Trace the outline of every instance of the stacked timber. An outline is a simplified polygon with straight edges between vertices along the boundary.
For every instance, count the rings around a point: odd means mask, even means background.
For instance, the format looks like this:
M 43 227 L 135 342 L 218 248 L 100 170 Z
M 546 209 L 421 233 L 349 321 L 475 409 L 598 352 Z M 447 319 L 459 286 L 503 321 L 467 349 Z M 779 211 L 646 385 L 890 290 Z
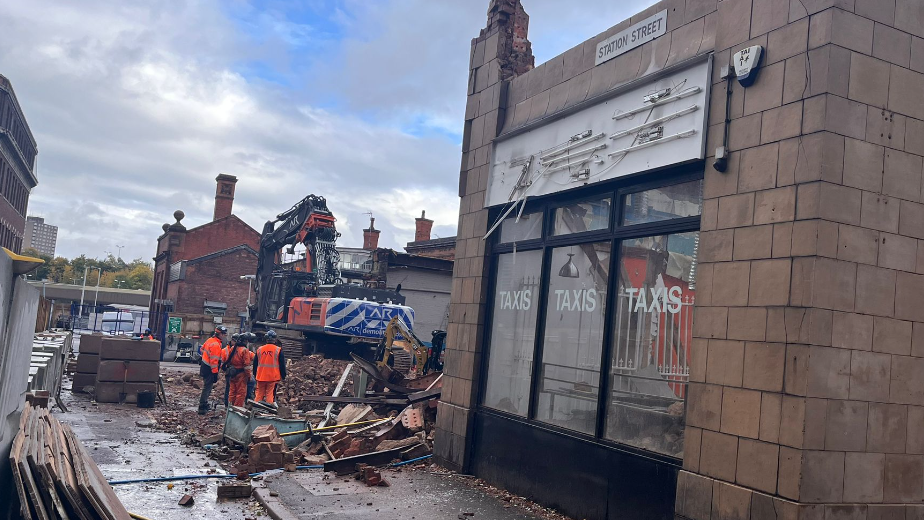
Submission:
M 144 391 L 156 393 L 157 383 L 160 376 L 160 342 L 116 337 L 107 337 L 102 339 L 95 388 L 97 401 L 111 403 L 121 402 L 136 403 L 138 393 Z
M 86 450 L 68 426 L 60 423 L 44 408 L 27 404 L 20 420 L 20 430 L 13 443 L 10 458 L 21 517 L 26 520 L 69 519 L 92 520 L 128 520 L 130 516 Z
M 87 389 L 95 386 L 99 362 L 99 355 L 104 335 L 96 333 L 81 335 L 79 341 L 79 352 L 76 367 L 76 371 L 73 376 L 72 384 L 71 388 L 73 392 L 86 392 Z

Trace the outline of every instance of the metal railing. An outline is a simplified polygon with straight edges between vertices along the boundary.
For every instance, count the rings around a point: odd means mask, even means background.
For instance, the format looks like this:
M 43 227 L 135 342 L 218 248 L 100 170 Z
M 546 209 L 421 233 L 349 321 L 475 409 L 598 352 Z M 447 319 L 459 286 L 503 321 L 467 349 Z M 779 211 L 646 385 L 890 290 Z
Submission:
M 677 397 L 683 397 L 690 372 L 689 356 L 692 337 L 693 311 L 695 296 L 682 296 L 678 302 L 657 301 L 636 310 L 629 308 L 634 299 L 628 294 L 620 294 L 617 308 L 616 335 L 612 371 L 614 375 L 635 377 L 643 379 L 667 381 Z M 627 385 L 631 384 L 631 380 L 616 379 Z
M 105 306 L 82 305 L 75 304 L 70 307 L 70 315 L 53 317 L 52 321 L 57 327 L 72 330 L 83 333 L 98 332 L 114 335 L 141 335 L 148 326 L 150 314 L 148 311 L 140 311 L 110 308 Z

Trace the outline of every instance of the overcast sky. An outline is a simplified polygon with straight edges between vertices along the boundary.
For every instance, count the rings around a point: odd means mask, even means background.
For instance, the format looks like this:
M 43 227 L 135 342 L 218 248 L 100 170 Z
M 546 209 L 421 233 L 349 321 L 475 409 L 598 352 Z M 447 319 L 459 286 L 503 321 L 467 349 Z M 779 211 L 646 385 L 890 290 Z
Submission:
M 0 2 L 0 72 L 10 79 L 38 144 L 38 187 L 32 192 L 28 212 L 59 226 L 57 254 L 100 257 L 122 245 L 122 258 L 152 258 L 163 222 L 171 222 L 174 210 L 183 209 L 187 228 L 212 219 L 216 174 L 225 173 L 239 177 L 233 212 L 256 228 L 309 193 L 325 196 L 343 234 L 339 245 L 360 246 L 370 210 L 381 233 L 380 245 L 400 249 L 413 238 L 414 220 L 425 209 L 437 236 L 454 236 L 458 209 L 457 187 L 470 41 L 485 24 L 488 0 L 145 0 L 61 2 L 46 0 Z M 529 34 L 538 65 L 652 4 L 652 0 L 587 3 L 556 0 L 522 0 L 531 18 Z

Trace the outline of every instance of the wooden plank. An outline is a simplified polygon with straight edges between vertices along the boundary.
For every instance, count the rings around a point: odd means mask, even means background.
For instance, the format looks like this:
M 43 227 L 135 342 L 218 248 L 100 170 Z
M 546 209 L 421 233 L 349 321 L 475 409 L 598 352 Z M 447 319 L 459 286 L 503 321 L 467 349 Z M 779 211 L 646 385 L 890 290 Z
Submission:
M 25 425 L 32 407 L 27 406 L 20 417 L 20 428 L 11 447 L 10 460 L 14 482 L 20 506 L 20 514 L 24 520 L 32 520 L 33 516 L 30 505 L 30 501 L 25 487 L 24 478 L 20 471 L 19 462 L 25 438 Z
M 338 396 L 303 396 L 298 399 L 305 401 L 336 403 L 348 403 L 371 404 L 405 405 L 409 404 L 407 398 L 391 399 L 383 398 L 379 397 L 365 398 Z
M 36 450 L 38 458 L 36 462 L 39 473 L 41 477 L 41 483 L 44 487 L 44 491 L 50 498 L 58 517 L 64 520 L 70 520 L 71 516 L 65 501 L 57 491 L 57 475 L 51 470 L 54 462 L 47 445 L 47 439 L 50 430 L 48 424 L 51 419 L 49 414 L 45 413 L 38 422 L 37 427 Z
M 57 429 L 58 421 L 50 415 L 46 417 L 44 444 L 46 452 L 47 468 L 59 497 L 62 501 L 69 516 L 81 520 L 95 520 L 80 509 L 82 505 L 79 492 L 75 489 L 69 489 L 67 479 L 67 461 L 58 446 L 58 434 Z
M 96 496 L 92 493 L 91 484 L 84 465 L 79 441 L 70 429 L 66 425 L 62 425 L 71 455 L 79 488 L 86 501 L 90 503 L 100 518 L 107 520 L 112 520 L 105 506 L 97 500 Z
M 31 413 L 26 421 L 24 433 L 25 433 L 23 447 L 18 462 L 19 469 L 20 473 L 23 477 L 25 487 L 27 491 L 29 503 L 33 506 L 36 520 L 49 520 L 49 515 L 45 507 L 45 504 L 40 494 L 28 461 L 29 453 L 32 447 L 32 442 L 31 433 L 36 413 Z M 35 408 L 31 411 L 35 412 Z
M 32 468 L 33 476 L 44 501 L 46 510 L 50 517 L 62 520 L 70 520 L 56 492 L 50 477 L 47 473 L 45 465 L 44 426 L 47 415 L 47 408 L 38 408 L 36 417 L 32 419 L 32 432 L 30 453 L 28 457 L 29 464 Z
M 83 470 L 88 478 L 89 488 L 96 501 L 105 506 L 103 515 L 112 520 L 131 520 L 131 517 L 87 451 L 71 432 L 73 438 L 79 454 L 74 454 L 75 462 L 83 466 Z
M 78 486 L 72 463 L 72 458 L 67 446 L 60 423 L 54 419 L 51 423 L 53 442 L 53 449 L 56 454 L 55 458 L 58 464 L 58 473 L 63 491 L 68 498 L 73 510 L 81 520 L 95 520 L 99 518 L 90 504 L 86 502 Z

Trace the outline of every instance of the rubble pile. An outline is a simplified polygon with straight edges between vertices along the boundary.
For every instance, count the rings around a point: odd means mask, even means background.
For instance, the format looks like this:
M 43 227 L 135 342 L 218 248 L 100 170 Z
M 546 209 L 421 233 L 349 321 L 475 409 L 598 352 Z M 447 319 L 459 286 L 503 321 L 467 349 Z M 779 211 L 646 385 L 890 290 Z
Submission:
M 286 368 L 287 374 L 286 380 L 280 383 L 277 390 L 277 402 L 295 409 L 310 410 L 318 405 L 301 400 L 301 396 L 314 395 L 331 395 L 335 388 L 344 370 L 349 363 L 348 361 L 326 358 L 320 355 L 310 355 L 297 360 L 289 361 Z M 340 395 L 352 395 L 353 379 L 351 375 L 347 381 Z

